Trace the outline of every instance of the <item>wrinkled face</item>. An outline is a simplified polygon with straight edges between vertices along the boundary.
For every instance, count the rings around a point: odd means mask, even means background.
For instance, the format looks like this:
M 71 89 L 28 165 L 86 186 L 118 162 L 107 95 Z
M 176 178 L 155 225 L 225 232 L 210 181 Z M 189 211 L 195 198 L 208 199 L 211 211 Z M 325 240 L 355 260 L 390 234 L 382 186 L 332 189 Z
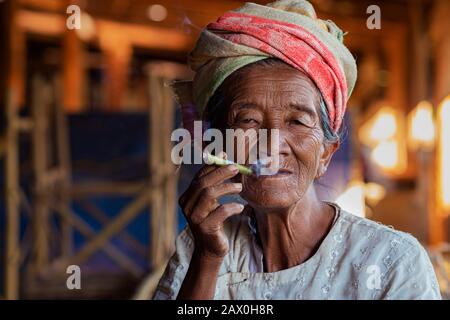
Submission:
M 336 148 L 338 143 L 333 144 L 325 142 L 318 111 L 320 102 L 320 97 L 315 86 L 307 76 L 287 65 L 272 67 L 248 67 L 236 77 L 232 76 L 227 80 L 225 90 L 228 112 L 227 127 L 234 129 L 278 129 L 280 138 L 278 148 L 280 163 L 280 169 L 277 174 L 269 176 L 241 176 L 244 188 L 241 195 L 253 208 L 285 208 L 289 207 L 301 199 L 312 185 L 314 180 L 324 174 L 329 161 Z M 245 152 L 245 148 L 236 152 Z

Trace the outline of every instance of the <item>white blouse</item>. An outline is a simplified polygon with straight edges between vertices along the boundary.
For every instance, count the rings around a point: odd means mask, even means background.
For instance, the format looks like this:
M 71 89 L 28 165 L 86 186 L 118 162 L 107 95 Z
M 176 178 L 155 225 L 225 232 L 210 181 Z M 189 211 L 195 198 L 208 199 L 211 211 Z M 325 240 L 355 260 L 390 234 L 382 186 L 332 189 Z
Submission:
M 425 250 L 413 236 L 393 229 L 367 219 L 355 216 L 334 205 L 337 211 L 334 224 L 317 251 L 311 258 L 299 265 L 275 272 L 263 272 L 263 253 L 255 238 L 256 229 L 248 216 L 240 215 L 234 216 L 226 221 L 224 230 L 229 240 L 229 251 L 222 264 L 217 281 L 214 299 L 248 300 L 294 299 L 441 299 L 438 283 L 431 263 Z M 188 269 L 194 246 L 192 234 L 187 226 L 178 237 L 176 241 L 176 251 L 169 262 L 154 294 L 154 299 L 175 299 Z

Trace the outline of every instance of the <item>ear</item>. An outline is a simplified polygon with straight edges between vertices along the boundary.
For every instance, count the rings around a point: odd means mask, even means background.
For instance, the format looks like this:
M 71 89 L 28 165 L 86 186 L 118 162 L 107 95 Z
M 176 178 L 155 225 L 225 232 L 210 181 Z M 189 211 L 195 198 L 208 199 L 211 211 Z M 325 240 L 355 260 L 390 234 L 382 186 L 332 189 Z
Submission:
M 340 142 L 339 140 L 335 142 L 324 142 L 322 145 L 321 152 L 321 156 L 319 160 L 319 164 L 316 175 L 316 179 L 318 179 L 322 177 L 325 173 L 331 160 L 333 155 L 340 146 Z

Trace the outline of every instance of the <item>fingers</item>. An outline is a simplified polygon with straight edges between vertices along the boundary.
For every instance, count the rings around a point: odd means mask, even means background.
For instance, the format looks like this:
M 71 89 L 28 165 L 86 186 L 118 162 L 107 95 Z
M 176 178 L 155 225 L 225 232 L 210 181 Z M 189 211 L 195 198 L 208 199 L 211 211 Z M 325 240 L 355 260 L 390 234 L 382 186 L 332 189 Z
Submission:
M 196 176 L 197 178 L 201 178 L 207 174 L 211 172 L 215 169 L 217 169 L 217 167 L 213 165 L 208 164 L 206 165 L 200 169 Z M 216 156 L 223 159 L 227 159 L 227 156 L 225 152 L 222 151 Z
M 242 184 L 238 183 L 227 183 L 225 184 L 212 186 L 204 189 L 199 196 L 198 200 L 193 209 L 192 213 L 186 212 L 186 214 L 194 224 L 199 224 L 213 211 L 220 205 L 217 199 L 224 195 L 239 194 L 242 190 Z
M 229 165 L 231 166 L 220 167 L 212 166 L 213 170 L 209 171 L 206 167 L 203 172 L 205 175 L 200 178 L 194 178 L 190 186 L 186 192 L 181 196 L 179 201 L 180 205 L 186 212 L 190 212 L 193 207 L 197 201 L 199 196 L 203 190 L 214 185 L 218 185 L 238 174 L 238 170 L 235 166 Z
M 184 207 L 189 200 L 194 196 L 194 191 L 195 193 L 196 189 L 192 187 L 194 183 L 196 183 L 200 178 L 218 168 L 216 166 L 208 165 L 204 165 L 196 174 L 193 179 L 190 186 L 188 188 L 180 197 L 179 200 L 179 206 Z
M 214 210 L 200 225 L 204 233 L 213 233 L 218 231 L 222 227 L 225 220 L 234 215 L 240 214 L 244 210 L 244 205 L 237 203 L 230 203 L 221 205 Z
M 239 171 L 237 167 L 233 165 L 230 165 L 222 167 L 216 167 L 216 169 L 211 171 L 199 178 L 194 182 L 196 186 L 202 189 L 213 185 L 221 183 L 226 180 L 231 178 L 239 173 Z
M 208 174 L 214 170 L 218 168 L 217 167 L 213 165 L 210 165 L 206 164 L 199 170 L 194 178 L 195 179 L 199 179 Z

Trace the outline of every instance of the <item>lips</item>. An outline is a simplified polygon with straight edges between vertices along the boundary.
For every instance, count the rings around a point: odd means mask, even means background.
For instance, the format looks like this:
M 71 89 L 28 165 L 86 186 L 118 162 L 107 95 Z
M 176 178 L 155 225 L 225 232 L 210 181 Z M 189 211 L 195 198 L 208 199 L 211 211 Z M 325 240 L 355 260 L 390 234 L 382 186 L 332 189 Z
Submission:
M 291 174 L 293 173 L 292 170 L 285 168 L 280 168 L 276 174 L 277 175 L 282 174 L 286 175 L 287 174 Z
M 275 174 L 271 174 L 263 175 L 263 174 L 257 177 L 252 177 L 255 178 L 258 180 L 273 179 L 284 178 L 289 176 L 293 174 L 293 170 L 286 168 L 280 168 Z

